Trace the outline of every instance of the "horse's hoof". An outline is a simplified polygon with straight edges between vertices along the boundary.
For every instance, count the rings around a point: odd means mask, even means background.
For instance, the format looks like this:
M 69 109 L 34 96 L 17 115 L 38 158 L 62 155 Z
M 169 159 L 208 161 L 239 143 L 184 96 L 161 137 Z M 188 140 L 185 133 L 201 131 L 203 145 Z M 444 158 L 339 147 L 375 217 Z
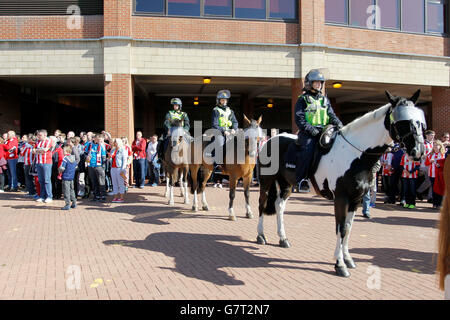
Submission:
M 279 242 L 279 246 L 283 248 L 290 248 L 291 246 L 291 245 L 287 239 L 283 239 L 285 240 L 280 240 Z
M 197 212 L 198 210 L 199 209 L 195 206 L 192 206 L 192 211 Z
M 268 244 L 267 243 L 266 237 L 263 235 L 258 235 L 257 238 L 256 242 L 258 243 L 256 244 L 264 245 Z
M 208 206 L 204 206 L 201 208 L 205 211 L 209 211 L 209 207 Z
M 348 271 L 346 266 L 339 266 L 335 265 L 336 276 L 343 277 L 347 278 L 351 276 L 350 275 L 349 271 Z
M 246 217 L 249 219 L 253 219 L 254 217 L 255 216 L 251 213 L 246 213 Z
M 174 204 L 174 202 L 173 201 L 169 201 L 168 204 L 168 205 L 173 206 Z
M 237 218 L 234 216 L 229 216 L 229 220 L 232 221 L 237 221 Z
M 348 259 L 344 259 L 344 263 L 346 264 L 347 268 L 351 269 L 355 269 L 356 267 L 356 266 L 352 258 Z

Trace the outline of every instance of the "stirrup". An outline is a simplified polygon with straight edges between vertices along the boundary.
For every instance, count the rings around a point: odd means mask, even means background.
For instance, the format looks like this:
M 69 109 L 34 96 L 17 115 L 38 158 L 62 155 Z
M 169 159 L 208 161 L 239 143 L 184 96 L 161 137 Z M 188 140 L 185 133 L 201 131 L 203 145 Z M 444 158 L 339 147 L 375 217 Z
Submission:
M 299 193 L 309 193 L 310 191 L 310 189 L 308 179 L 302 179 L 299 183 L 299 185 L 298 189 Z M 305 184 L 306 182 L 306 186 Z

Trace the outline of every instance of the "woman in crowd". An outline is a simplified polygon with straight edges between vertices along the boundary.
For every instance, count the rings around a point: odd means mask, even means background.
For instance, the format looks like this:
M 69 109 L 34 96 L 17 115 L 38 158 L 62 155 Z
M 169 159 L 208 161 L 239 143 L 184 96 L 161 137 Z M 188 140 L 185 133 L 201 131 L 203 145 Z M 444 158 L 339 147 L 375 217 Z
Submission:
M 437 140 L 438 141 L 434 141 L 433 148 L 432 152 L 429 153 L 426 159 L 425 164 L 429 169 L 429 175 L 431 183 L 431 187 L 433 191 L 432 195 L 433 205 L 433 209 L 440 209 L 442 202 L 442 196 L 434 191 L 434 186 L 436 177 L 436 173 L 438 164 L 438 160 L 445 159 L 446 149 L 441 141 Z
M 113 188 L 112 194 L 114 197 L 112 202 L 117 203 L 123 203 L 124 199 L 126 180 L 126 174 L 128 170 L 128 152 L 124 146 L 122 139 L 117 138 L 113 140 L 113 147 L 110 153 L 110 156 L 112 160 L 111 171 L 112 182 Z
M 4 146 L 4 140 L 1 136 L 0 139 L 0 193 L 2 193 L 4 192 L 5 180 L 5 175 L 7 168 L 6 153 Z

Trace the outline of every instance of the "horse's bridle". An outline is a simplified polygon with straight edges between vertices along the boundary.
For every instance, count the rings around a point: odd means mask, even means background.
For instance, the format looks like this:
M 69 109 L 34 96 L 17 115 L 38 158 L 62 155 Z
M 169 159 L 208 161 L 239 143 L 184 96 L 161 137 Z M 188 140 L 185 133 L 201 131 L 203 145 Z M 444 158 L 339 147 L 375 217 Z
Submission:
M 389 118 L 389 133 L 391 137 L 394 141 L 399 143 L 401 148 L 404 149 L 405 147 L 404 141 L 408 136 L 414 135 L 414 139 L 421 135 L 422 127 L 426 129 L 426 124 L 424 115 L 422 110 L 414 106 L 412 102 L 408 101 L 407 104 L 399 108 L 397 103 L 395 108 L 390 110 L 386 116 L 390 117 Z M 400 135 L 396 127 L 396 123 L 400 121 L 410 121 L 411 130 L 404 135 Z M 379 153 L 373 153 L 361 150 L 350 142 L 344 135 L 340 129 L 338 132 L 347 143 L 360 152 L 367 155 L 372 156 L 380 156 L 385 152 Z M 415 117 L 421 120 L 419 121 L 411 120 Z M 391 145 L 384 145 L 387 146 L 393 146 Z

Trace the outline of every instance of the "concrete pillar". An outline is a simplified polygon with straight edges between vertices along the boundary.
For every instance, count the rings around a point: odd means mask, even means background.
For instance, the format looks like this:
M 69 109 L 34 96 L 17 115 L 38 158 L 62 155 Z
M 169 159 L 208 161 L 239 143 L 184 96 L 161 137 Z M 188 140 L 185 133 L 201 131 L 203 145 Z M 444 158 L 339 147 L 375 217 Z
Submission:
M 111 133 L 112 137 L 120 137 L 127 136 L 131 144 L 134 138 L 134 88 L 132 76 L 129 74 L 112 74 L 112 82 L 105 82 L 105 87 L 104 91 L 105 99 L 105 130 Z
M 303 80 L 301 79 L 291 79 L 291 92 L 292 92 L 291 96 L 291 100 L 292 120 L 292 133 L 298 132 L 298 128 L 295 123 L 295 106 L 299 96 L 301 95 L 303 87 Z
M 325 0 L 315 0 L 313 1 L 299 1 L 299 13 L 300 35 L 300 43 L 324 43 L 325 12 Z
M 439 138 L 445 132 L 450 131 L 450 87 L 432 87 L 432 128 L 436 133 L 436 137 Z

